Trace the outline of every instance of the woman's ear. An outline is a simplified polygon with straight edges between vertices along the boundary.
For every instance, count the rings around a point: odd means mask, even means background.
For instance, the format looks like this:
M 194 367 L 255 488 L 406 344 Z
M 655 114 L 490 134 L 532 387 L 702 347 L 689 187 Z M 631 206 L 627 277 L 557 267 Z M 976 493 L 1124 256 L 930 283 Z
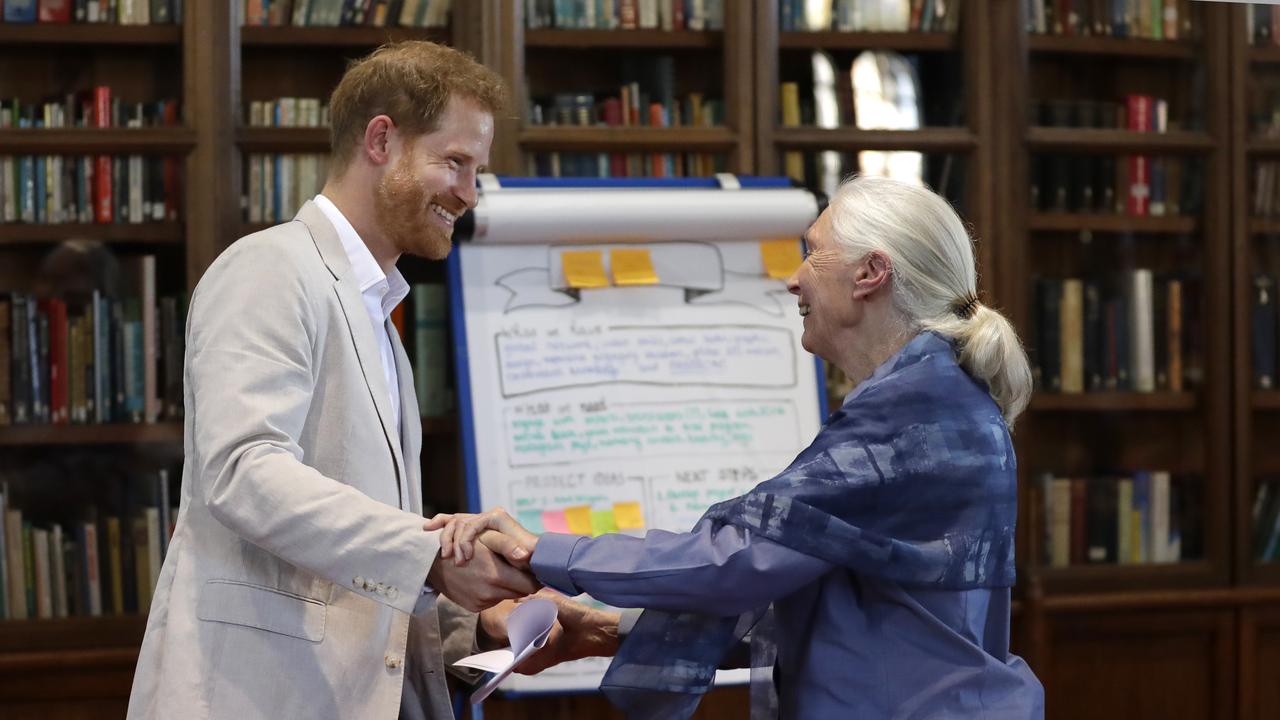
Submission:
M 879 251 L 871 251 L 858 262 L 854 270 L 854 299 L 864 300 L 883 287 L 888 287 L 892 273 L 892 264 L 888 256 Z

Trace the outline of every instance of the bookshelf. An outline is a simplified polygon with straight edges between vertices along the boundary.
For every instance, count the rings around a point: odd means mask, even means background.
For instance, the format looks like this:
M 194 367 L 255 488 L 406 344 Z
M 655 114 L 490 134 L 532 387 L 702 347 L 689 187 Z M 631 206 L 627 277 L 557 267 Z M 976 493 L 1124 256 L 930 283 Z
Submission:
M 525 16 L 525 3 L 489 3 L 494 35 L 485 39 L 482 60 L 499 69 L 510 86 L 514 112 L 498 122 L 492 165 L 498 173 L 525 174 L 538 167 L 565 175 L 595 173 L 602 168 L 612 175 L 706 175 L 716 170 L 750 173 L 753 169 L 753 118 L 751 110 L 752 18 L 748 3 L 724 3 L 723 27 L 714 29 L 598 28 L 540 26 L 538 19 Z M 610 116 L 609 100 L 621 107 L 621 100 L 634 101 L 634 109 Z M 665 118 L 657 119 L 642 102 L 664 103 Z M 632 83 L 643 94 L 639 100 L 621 95 L 621 87 Z M 574 109 L 559 117 L 564 98 L 576 98 Z M 708 108 L 693 110 L 689 98 L 701 95 Z M 540 124 L 533 112 L 535 104 L 547 110 Z

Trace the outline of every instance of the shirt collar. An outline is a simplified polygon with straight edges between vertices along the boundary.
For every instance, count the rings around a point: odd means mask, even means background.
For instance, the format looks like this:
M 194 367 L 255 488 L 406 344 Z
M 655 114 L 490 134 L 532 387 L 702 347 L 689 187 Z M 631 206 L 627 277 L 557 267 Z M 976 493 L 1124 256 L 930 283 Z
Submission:
M 331 200 L 321 194 L 317 194 L 313 200 L 334 226 L 351 265 L 354 279 L 362 295 L 375 288 L 381 297 L 381 303 L 384 315 L 388 315 L 407 295 L 409 291 L 408 283 L 395 267 L 389 276 L 383 272 L 370 251 L 355 229 Z

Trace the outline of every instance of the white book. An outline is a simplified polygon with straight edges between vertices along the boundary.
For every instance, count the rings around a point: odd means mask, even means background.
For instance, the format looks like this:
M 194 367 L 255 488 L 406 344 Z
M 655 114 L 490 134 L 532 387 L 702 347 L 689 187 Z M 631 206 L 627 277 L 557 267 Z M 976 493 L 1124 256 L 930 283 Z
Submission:
M 102 587 L 100 571 L 97 528 L 95 522 L 84 522 L 83 527 L 83 545 L 81 553 L 88 611 L 90 615 L 96 617 L 102 615 Z
M 249 156 L 248 162 L 249 166 L 249 185 L 247 202 L 248 210 L 248 219 L 250 223 L 263 223 L 262 184 L 262 164 L 260 155 L 254 154 Z
M 53 617 L 53 611 L 49 549 L 49 531 L 39 528 L 31 528 L 32 553 L 33 551 L 36 609 L 36 617 L 44 619 Z
M 64 618 L 68 616 L 68 599 L 67 590 L 63 531 L 59 524 L 53 524 L 50 530 L 48 548 L 50 559 L 51 586 L 53 601 L 53 617 Z
M 638 0 L 638 26 L 642 29 L 656 29 L 659 27 L 658 0 Z
M 1169 540 L 1170 522 L 1170 473 L 1166 471 L 1153 471 L 1151 475 L 1150 494 L 1151 532 L 1151 548 L 1150 561 L 1157 563 L 1172 562 L 1177 559 L 1170 556 Z
M 4 198 L 0 205 L 0 216 L 6 224 L 17 221 L 18 196 L 14 180 L 14 157 L 5 155 L 0 161 L 0 198 Z
M 1153 282 L 1152 270 L 1146 269 L 1137 269 L 1129 273 L 1129 290 L 1130 374 L 1133 390 L 1140 392 L 1154 392 L 1156 387 L 1154 351 Z

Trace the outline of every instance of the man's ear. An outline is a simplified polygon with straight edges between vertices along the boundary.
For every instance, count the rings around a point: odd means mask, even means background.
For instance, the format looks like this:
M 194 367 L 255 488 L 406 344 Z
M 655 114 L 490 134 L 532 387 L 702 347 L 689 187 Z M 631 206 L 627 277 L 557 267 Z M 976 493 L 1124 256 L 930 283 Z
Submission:
M 394 143 L 398 140 L 396 126 L 389 116 L 382 114 L 370 119 L 366 126 L 363 145 L 363 151 L 370 163 L 376 166 L 381 166 L 390 162 Z
M 888 256 L 879 251 L 871 251 L 856 264 L 853 275 L 854 280 L 853 297 L 860 300 L 865 300 L 882 288 L 888 288 L 892 274 L 892 264 Z

